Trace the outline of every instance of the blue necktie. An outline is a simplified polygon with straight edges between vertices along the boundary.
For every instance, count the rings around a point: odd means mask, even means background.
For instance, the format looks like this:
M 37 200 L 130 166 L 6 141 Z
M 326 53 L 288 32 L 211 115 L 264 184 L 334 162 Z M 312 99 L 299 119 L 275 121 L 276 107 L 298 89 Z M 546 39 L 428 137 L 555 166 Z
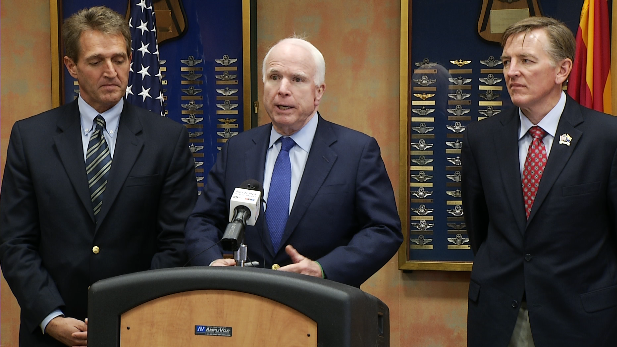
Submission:
M 282 146 L 274 165 L 271 179 L 266 208 L 266 219 L 268 226 L 274 251 L 276 252 L 279 248 L 289 213 L 291 181 L 291 165 L 289 155 L 289 151 L 295 144 L 294 140 L 288 137 L 281 137 Z
M 95 128 L 90 138 L 86 155 L 86 169 L 88 182 L 95 219 L 100 211 L 103 203 L 103 194 L 106 188 L 108 174 L 111 167 L 111 154 L 103 133 L 106 126 L 104 118 L 98 114 L 94 121 Z

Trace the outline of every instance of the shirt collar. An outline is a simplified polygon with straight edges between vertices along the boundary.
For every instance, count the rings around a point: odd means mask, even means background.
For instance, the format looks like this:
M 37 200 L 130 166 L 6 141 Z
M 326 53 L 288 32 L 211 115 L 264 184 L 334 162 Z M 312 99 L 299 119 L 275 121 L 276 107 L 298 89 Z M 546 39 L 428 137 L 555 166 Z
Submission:
M 85 136 L 92 131 L 94 118 L 100 114 L 105 119 L 107 132 L 112 136 L 115 136 L 119 125 L 119 119 L 123 109 L 124 101 L 123 97 L 115 106 L 102 113 L 99 113 L 92 107 L 79 95 L 78 104 L 80 114 L 82 131 Z
M 297 132 L 290 136 L 295 142 L 297 146 L 303 149 L 304 151 L 309 152 L 313 141 L 317 126 L 318 122 L 318 114 L 319 113 L 315 112 L 312 117 L 306 125 Z M 284 135 L 279 134 L 272 126 L 270 137 L 269 149 L 274 145 L 279 138 Z
M 565 107 L 566 101 L 566 95 L 562 90 L 561 96 L 557 104 L 549 112 L 537 125 L 554 138 L 559 121 Z M 520 127 L 519 140 L 526 135 L 529 129 L 534 125 L 522 112 L 519 107 Z

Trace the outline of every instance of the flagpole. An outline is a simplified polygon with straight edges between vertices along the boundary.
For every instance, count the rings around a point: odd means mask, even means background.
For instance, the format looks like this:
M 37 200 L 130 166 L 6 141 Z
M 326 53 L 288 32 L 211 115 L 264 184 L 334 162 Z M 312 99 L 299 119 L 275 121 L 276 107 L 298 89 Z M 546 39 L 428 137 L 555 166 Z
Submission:
M 51 53 L 51 100 L 53 108 L 60 106 L 62 98 L 61 93 L 62 90 L 61 85 L 62 80 L 61 75 L 63 72 L 63 67 L 60 61 L 61 51 L 60 43 L 61 43 L 59 31 L 60 25 L 60 17 L 58 5 L 58 0 L 50 0 L 50 15 Z
M 612 98 L 612 106 L 613 104 L 612 113 L 615 116 L 617 116 L 617 7 L 613 1 L 612 12 L 612 31 L 611 38 L 612 36 L 611 45 L 611 76 L 613 89 Z

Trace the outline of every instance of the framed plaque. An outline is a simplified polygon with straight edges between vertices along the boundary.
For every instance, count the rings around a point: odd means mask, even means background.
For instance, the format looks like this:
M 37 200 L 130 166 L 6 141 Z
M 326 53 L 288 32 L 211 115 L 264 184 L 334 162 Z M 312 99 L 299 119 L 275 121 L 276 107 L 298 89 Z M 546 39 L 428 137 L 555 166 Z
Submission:
M 542 15 L 557 18 L 565 23 L 576 34 L 583 0 L 484 0 L 464 1 L 434 0 L 401 0 L 400 82 L 400 179 L 399 210 L 405 239 L 399 251 L 399 269 L 405 270 L 471 271 L 473 256 L 464 219 L 465 208 L 461 198 L 461 167 L 460 156 L 464 131 L 467 125 L 495 115 L 512 105 L 505 84 L 500 57 L 503 50 L 499 44 L 504 28 L 520 19 L 533 15 Z
M 186 126 L 189 132 L 191 148 L 194 157 L 199 190 L 204 186 L 209 169 L 214 165 L 220 147 L 232 136 L 251 127 L 256 124 L 257 111 L 253 105 L 257 98 L 257 88 L 251 88 L 256 82 L 256 72 L 255 25 L 255 0 L 204 1 L 198 0 L 152 0 L 152 8 L 155 14 L 164 103 L 166 116 Z M 54 107 L 73 100 L 78 96 L 78 82 L 68 74 L 62 62 L 63 54 L 61 36 L 61 23 L 69 16 L 81 9 L 94 6 L 104 5 L 129 18 L 131 8 L 137 8 L 138 0 L 50 0 L 52 36 L 52 94 Z M 142 52 L 133 52 L 134 56 Z

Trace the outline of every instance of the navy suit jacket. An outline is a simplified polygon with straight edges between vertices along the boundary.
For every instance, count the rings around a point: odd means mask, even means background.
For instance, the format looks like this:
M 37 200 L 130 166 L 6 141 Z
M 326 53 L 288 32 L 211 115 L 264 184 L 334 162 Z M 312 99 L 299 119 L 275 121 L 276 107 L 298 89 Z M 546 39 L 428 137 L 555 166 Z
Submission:
M 58 307 L 68 316 L 83 320 L 87 315 L 87 294 L 89 286 L 100 279 L 148 269 L 182 266 L 186 259 L 183 230 L 186 219 L 194 206 L 197 191 L 193 160 L 188 147 L 188 136 L 184 126 L 125 102 L 120 119 L 114 155 L 98 223 L 95 223 L 86 175 L 78 106 L 76 101 L 33 117 L 16 122 L 11 133 L 0 201 L 0 262 L 3 273 L 21 308 L 20 346 L 61 346 L 59 342 L 41 332 L 39 325 L 48 314 Z M 93 252 L 93 246 L 99 247 L 98 255 Z
M 395 203 L 393 190 L 375 139 L 356 131 L 328 122 L 319 116 L 317 129 L 297 193 L 283 236 L 280 249 L 273 249 L 264 216 L 261 212 L 255 226 L 246 226 L 246 241 L 249 260 L 258 262 L 268 269 L 275 263 L 284 266 L 291 262 L 284 250 L 285 245 L 291 244 L 303 255 L 320 263 L 327 278 L 342 283 L 358 286 L 384 265 L 396 252 L 402 241 L 401 226 Z M 217 160 L 208 177 L 207 185 L 187 223 L 186 230 L 187 251 L 194 265 L 207 265 L 222 256 L 222 248 L 217 244 L 228 222 L 229 201 L 234 189 L 247 179 L 255 179 L 263 183 L 266 156 L 272 125 L 268 124 L 232 137 L 219 153 Z
M 518 134 L 520 121 L 517 108 L 490 118 L 471 124 L 465 132 L 462 155 L 463 181 L 462 189 L 466 223 L 475 257 L 469 290 L 468 346 L 507 346 L 512 334 L 520 304 L 525 294 L 533 338 L 536 346 L 595 346 L 617 346 L 617 118 L 582 107 L 569 96 L 558 125 L 547 163 L 529 219 L 525 217 L 518 152 Z

